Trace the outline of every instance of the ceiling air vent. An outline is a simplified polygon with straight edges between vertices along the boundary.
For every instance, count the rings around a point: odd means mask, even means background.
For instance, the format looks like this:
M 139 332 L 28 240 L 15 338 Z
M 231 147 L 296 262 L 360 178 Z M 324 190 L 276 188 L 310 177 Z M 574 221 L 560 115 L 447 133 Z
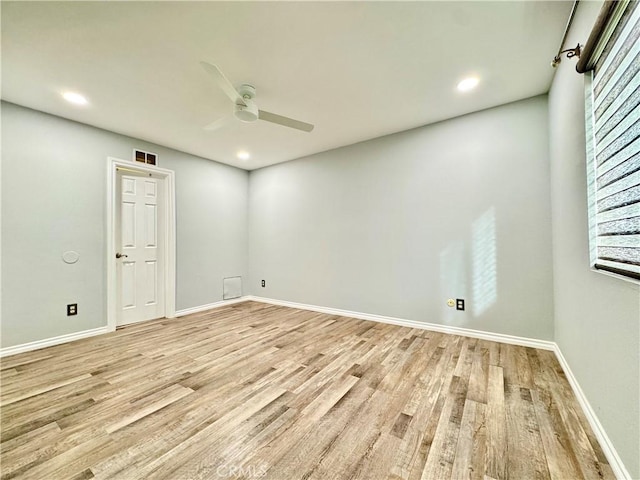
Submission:
M 157 154 L 140 150 L 134 149 L 134 161 L 151 165 L 157 165 Z

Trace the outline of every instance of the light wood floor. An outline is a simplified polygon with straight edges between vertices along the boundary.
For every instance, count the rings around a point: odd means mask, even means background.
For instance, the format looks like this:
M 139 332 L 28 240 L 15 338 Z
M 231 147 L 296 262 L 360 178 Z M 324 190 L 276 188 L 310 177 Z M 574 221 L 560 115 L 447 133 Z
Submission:
M 110 334 L 10 357 L 2 361 L 1 478 L 60 479 L 64 478 L 171 479 L 229 478 L 302 479 L 546 479 L 615 478 L 574 397 L 562 371 L 551 352 L 256 303 L 248 302 L 172 320 L 160 320 L 127 327 Z

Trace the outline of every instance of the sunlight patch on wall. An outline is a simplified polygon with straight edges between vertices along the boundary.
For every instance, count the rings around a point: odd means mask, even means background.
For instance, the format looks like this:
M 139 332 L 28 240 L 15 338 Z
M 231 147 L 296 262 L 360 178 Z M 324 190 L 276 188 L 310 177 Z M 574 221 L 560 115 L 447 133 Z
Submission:
M 474 316 L 479 316 L 489 309 L 497 301 L 497 258 L 495 209 L 492 207 L 473 223 L 472 228 L 472 306 Z

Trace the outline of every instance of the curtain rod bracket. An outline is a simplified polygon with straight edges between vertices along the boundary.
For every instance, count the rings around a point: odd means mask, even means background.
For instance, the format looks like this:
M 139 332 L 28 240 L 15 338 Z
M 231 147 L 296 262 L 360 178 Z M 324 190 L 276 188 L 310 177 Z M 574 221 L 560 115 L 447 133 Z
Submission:
M 583 46 L 578 43 L 575 48 L 568 49 L 560 51 L 554 58 L 551 63 L 552 68 L 556 68 L 561 62 L 562 58 L 562 54 L 566 53 L 566 57 L 569 58 L 576 57 L 580 58 Z

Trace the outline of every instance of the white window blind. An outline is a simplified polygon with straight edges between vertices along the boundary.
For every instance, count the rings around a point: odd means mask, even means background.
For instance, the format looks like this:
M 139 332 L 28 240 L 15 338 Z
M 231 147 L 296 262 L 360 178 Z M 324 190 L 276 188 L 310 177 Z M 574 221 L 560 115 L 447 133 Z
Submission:
M 640 9 L 637 1 L 628 1 L 610 28 L 610 36 L 595 63 L 595 67 L 587 83 L 586 113 L 587 117 L 589 193 L 591 259 L 594 267 L 640 280 Z

